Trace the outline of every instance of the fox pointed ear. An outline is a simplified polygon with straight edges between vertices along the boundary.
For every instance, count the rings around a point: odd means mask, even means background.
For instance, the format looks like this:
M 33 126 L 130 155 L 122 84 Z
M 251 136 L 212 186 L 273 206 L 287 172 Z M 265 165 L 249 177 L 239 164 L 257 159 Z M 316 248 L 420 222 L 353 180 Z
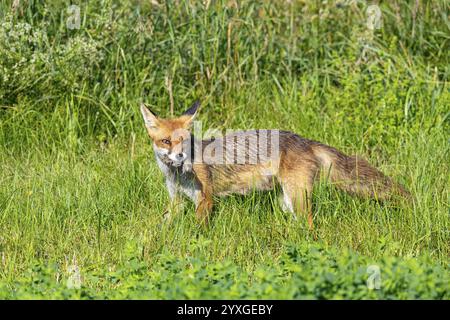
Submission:
M 197 114 L 198 109 L 200 105 L 200 101 L 198 100 L 196 100 L 190 108 L 183 113 L 182 117 L 186 119 L 185 121 L 187 126 L 189 126 L 192 122 Z
M 142 103 L 140 106 L 140 110 L 144 120 L 145 124 L 148 129 L 154 129 L 157 127 L 158 123 L 158 119 L 156 115 L 146 107 L 146 105 Z

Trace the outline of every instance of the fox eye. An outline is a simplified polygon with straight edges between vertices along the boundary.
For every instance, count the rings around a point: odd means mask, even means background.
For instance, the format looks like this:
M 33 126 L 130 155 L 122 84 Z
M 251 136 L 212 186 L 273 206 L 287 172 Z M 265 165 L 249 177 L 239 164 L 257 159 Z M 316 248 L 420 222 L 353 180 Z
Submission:
M 166 139 L 162 139 L 161 142 L 165 144 L 170 145 L 171 144 L 170 140 Z

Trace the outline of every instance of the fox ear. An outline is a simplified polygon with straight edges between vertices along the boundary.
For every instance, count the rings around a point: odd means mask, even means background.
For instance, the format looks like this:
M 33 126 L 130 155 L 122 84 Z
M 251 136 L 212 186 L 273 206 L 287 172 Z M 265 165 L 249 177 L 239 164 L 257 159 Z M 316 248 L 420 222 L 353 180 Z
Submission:
M 198 100 L 196 100 L 190 108 L 183 113 L 182 117 L 185 118 L 185 122 L 186 126 L 189 126 L 192 122 L 196 116 L 197 114 L 198 109 L 200 105 L 200 101 Z
M 200 105 L 200 101 L 198 100 L 197 99 L 189 109 L 185 111 L 183 115 L 186 115 L 195 116 L 197 112 L 198 108 Z
M 159 121 L 158 120 L 157 116 L 145 106 L 146 105 L 142 103 L 140 107 L 140 110 L 144 120 L 145 124 L 148 129 L 155 129 L 157 126 Z

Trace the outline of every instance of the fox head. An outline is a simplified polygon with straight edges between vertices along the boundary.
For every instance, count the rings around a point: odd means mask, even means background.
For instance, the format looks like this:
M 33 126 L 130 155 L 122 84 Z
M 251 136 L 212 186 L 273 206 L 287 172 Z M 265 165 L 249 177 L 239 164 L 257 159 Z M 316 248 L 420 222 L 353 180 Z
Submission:
M 168 119 L 162 119 L 156 115 L 143 104 L 142 103 L 140 108 L 144 121 L 147 132 L 150 137 L 153 141 L 153 146 L 155 153 L 163 163 L 167 165 L 177 167 L 181 166 L 188 157 L 190 153 L 190 137 L 191 139 L 190 128 L 192 123 L 197 113 L 200 102 L 196 101 L 192 106 L 179 117 Z

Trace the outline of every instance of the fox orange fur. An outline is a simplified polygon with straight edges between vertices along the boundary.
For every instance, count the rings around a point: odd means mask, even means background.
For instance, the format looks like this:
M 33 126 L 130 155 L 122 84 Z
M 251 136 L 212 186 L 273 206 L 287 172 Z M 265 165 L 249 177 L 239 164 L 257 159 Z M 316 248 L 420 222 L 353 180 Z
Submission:
M 222 137 L 202 140 L 197 140 L 191 133 L 191 125 L 197 113 L 199 103 L 197 102 L 180 117 L 171 119 L 162 119 L 150 111 L 145 105 L 141 105 L 141 111 L 147 131 L 152 140 L 157 162 L 166 179 L 166 185 L 173 205 L 177 206 L 181 193 L 187 196 L 196 204 L 196 215 L 201 222 L 207 223 L 213 206 L 212 196 L 222 196 L 234 193 L 245 194 L 252 190 L 270 190 L 279 184 L 283 194 L 283 208 L 295 216 L 306 215 L 309 226 L 313 227 L 311 199 L 314 181 L 318 178 L 320 171 L 324 172 L 336 186 L 352 194 L 384 200 L 396 194 L 408 197 L 408 192 L 400 185 L 395 183 L 378 170 L 370 166 L 368 162 L 356 156 L 348 156 L 336 149 L 316 141 L 305 139 L 294 133 L 286 131 L 270 130 L 239 131 Z M 232 161 L 210 161 L 220 159 L 220 153 L 232 159 Z M 242 151 L 243 158 L 236 162 L 236 151 Z M 267 143 L 267 136 L 273 136 L 277 138 L 276 142 Z M 261 150 L 268 151 L 270 156 L 261 157 Z M 201 161 L 197 161 L 193 153 L 202 155 Z M 246 161 L 251 158 L 255 161 Z

